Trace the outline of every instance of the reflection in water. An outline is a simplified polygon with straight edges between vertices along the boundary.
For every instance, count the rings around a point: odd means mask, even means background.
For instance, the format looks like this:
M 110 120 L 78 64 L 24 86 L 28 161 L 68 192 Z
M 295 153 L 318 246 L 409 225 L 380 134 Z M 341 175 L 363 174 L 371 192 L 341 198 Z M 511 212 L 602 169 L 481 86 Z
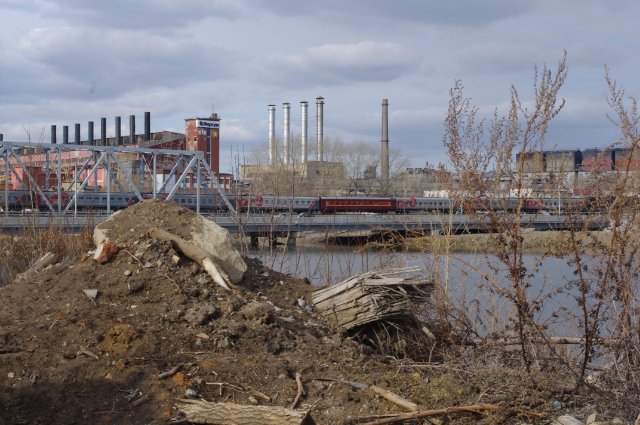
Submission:
M 512 316 L 511 303 L 504 297 L 499 295 L 501 288 L 510 288 L 505 268 L 493 255 L 467 253 L 456 253 L 448 257 L 427 252 L 404 252 L 384 250 L 365 249 L 349 246 L 333 246 L 315 245 L 292 247 L 277 246 L 271 250 L 253 250 L 250 255 L 261 259 L 264 264 L 275 270 L 295 276 L 308 278 L 313 285 L 334 284 L 359 273 L 394 267 L 421 267 L 426 275 L 434 281 L 439 280 L 446 289 L 452 303 L 467 313 L 483 334 L 502 330 L 508 317 Z M 578 307 L 576 290 L 566 284 L 572 279 L 573 269 L 564 259 L 548 257 L 541 258 L 539 254 L 524 254 L 525 268 L 530 275 L 528 292 L 529 298 L 540 305 L 540 310 L 535 313 L 536 321 L 557 335 L 572 336 L 577 334 L 577 321 Z

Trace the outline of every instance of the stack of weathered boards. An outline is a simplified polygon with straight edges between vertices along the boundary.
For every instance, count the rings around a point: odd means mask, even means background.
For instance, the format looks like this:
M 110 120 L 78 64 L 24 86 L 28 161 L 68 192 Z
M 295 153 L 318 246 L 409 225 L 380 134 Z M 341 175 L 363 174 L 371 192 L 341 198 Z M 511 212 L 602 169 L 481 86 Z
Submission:
M 403 268 L 368 272 L 354 276 L 338 284 L 321 288 L 313 292 L 312 299 L 315 309 L 343 332 L 372 322 L 406 317 L 412 313 L 412 306 L 427 300 L 428 294 L 427 288 L 431 283 L 418 275 L 420 268 L 414 268 Z

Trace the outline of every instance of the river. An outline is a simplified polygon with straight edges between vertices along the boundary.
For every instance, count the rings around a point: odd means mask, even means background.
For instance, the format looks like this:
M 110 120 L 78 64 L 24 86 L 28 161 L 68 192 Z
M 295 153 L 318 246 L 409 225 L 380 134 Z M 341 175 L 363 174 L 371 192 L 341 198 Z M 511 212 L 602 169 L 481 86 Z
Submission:
M 250 255 L 261 259 L 265 265 L 275 270 L 295 276 L 308 278 L 313 285 L 335 284 L 353 275 L 368 271 L 396 267 L 418 266 L 431 281 L 438 279 L 446 289 L 452 304 L 463 312 L 486 333 L 503 329 L 505 320 L 512 315 L 512 306 L 510 302 L 497 294 L 496 288 L 510 287 L 505 268 L 493 255 L 470 253 L 455 253 L 448 257 L 427 252 L 403 252 L 374 249 L 366 249 L 350 246 L 316 245 L 290 247 L 280 246 L 264 249 L 251 249 Z M 542 257 L 537 254 L 524 254 L 525 267 L 530 274 L 528 292 L 529 299 L 540 303 L 540 309 L 534 314 L 538 323 L 545 326 L 555 334 L 565 336 L 577 336 L 579 307 L 575 288 L 567 284 L 573 277 L 573 269 L 564 258 Z

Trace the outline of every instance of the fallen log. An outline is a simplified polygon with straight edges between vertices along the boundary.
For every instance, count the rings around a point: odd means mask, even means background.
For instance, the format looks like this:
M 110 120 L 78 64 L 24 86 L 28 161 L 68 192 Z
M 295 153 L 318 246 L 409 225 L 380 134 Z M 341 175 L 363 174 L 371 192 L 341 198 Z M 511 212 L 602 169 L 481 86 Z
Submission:
M 38 273 L 50 265 L 57 261 L 58 256 L 50 252 L 47 252 L 39 259 L 34 264 L 31 268 L 26 271 L 22 273 L 17 274 L 15 280 L 17 281 L 25 279 L 32 274 Z
M 340 379 L 328 378 L 316 378 L 317 381 L 326 381 L 337 382 L 353 386 L 351 387 L 362 389 L 367 388 L 391 402 L 410 412 L 419 410 L 419 405 L 404 398 L 399 395 L 381 387 L 375 385 Z
M 230 280 L 222 268 L 216 263 L 214 259 L 206 255 L 200 248 L 186 240 L 167 231 L 159 228 L 154 228 L 150 230 L 149 235 L 154 238 L 169 241 L 180 251 L 187 257 L 195 262 L 207 272 L 216 283 L 225 289 L 230 290 Z
M 180 399 L 176 403 L 177 410 L 185 415 L 185 419 L 190 422 L 200 424 L 233 425 L 252 425 L 256 424 L 267 425 L 315 425 L 314 421 L 308 412 L 273 406 L 265 406 L 243 405 L 232 403 L 215 403 L 198 400 Z
M 373 425 L 396 424 L 409 420 L 444 415 L 464 413 L 481 414 L 485 411 L 492 411 L 499 410 L 501 406 L 489 404 L 477 404 L 479 405 L 460 406 L 437 409 L 423 410 L 396 415 L 395 417 L 385 418 L 368 422 L 362 425 Z

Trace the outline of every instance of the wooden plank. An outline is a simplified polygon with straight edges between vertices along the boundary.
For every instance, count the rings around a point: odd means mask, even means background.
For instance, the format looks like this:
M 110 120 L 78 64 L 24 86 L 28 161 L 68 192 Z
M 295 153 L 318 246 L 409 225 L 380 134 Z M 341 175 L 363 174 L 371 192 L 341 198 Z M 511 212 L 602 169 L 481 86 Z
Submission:
M 188 422 L 200 424 L 233 425 L 252 425 L 256 424 L 271 425 L 314 425 L 315 423 L 308 412 L 272 406 L 265 406 L 243 405 L 232 403 L 213 403 L 197 400 L 180 399 L 176 401 L 176 406 L 180 412 L 184 413 Z

